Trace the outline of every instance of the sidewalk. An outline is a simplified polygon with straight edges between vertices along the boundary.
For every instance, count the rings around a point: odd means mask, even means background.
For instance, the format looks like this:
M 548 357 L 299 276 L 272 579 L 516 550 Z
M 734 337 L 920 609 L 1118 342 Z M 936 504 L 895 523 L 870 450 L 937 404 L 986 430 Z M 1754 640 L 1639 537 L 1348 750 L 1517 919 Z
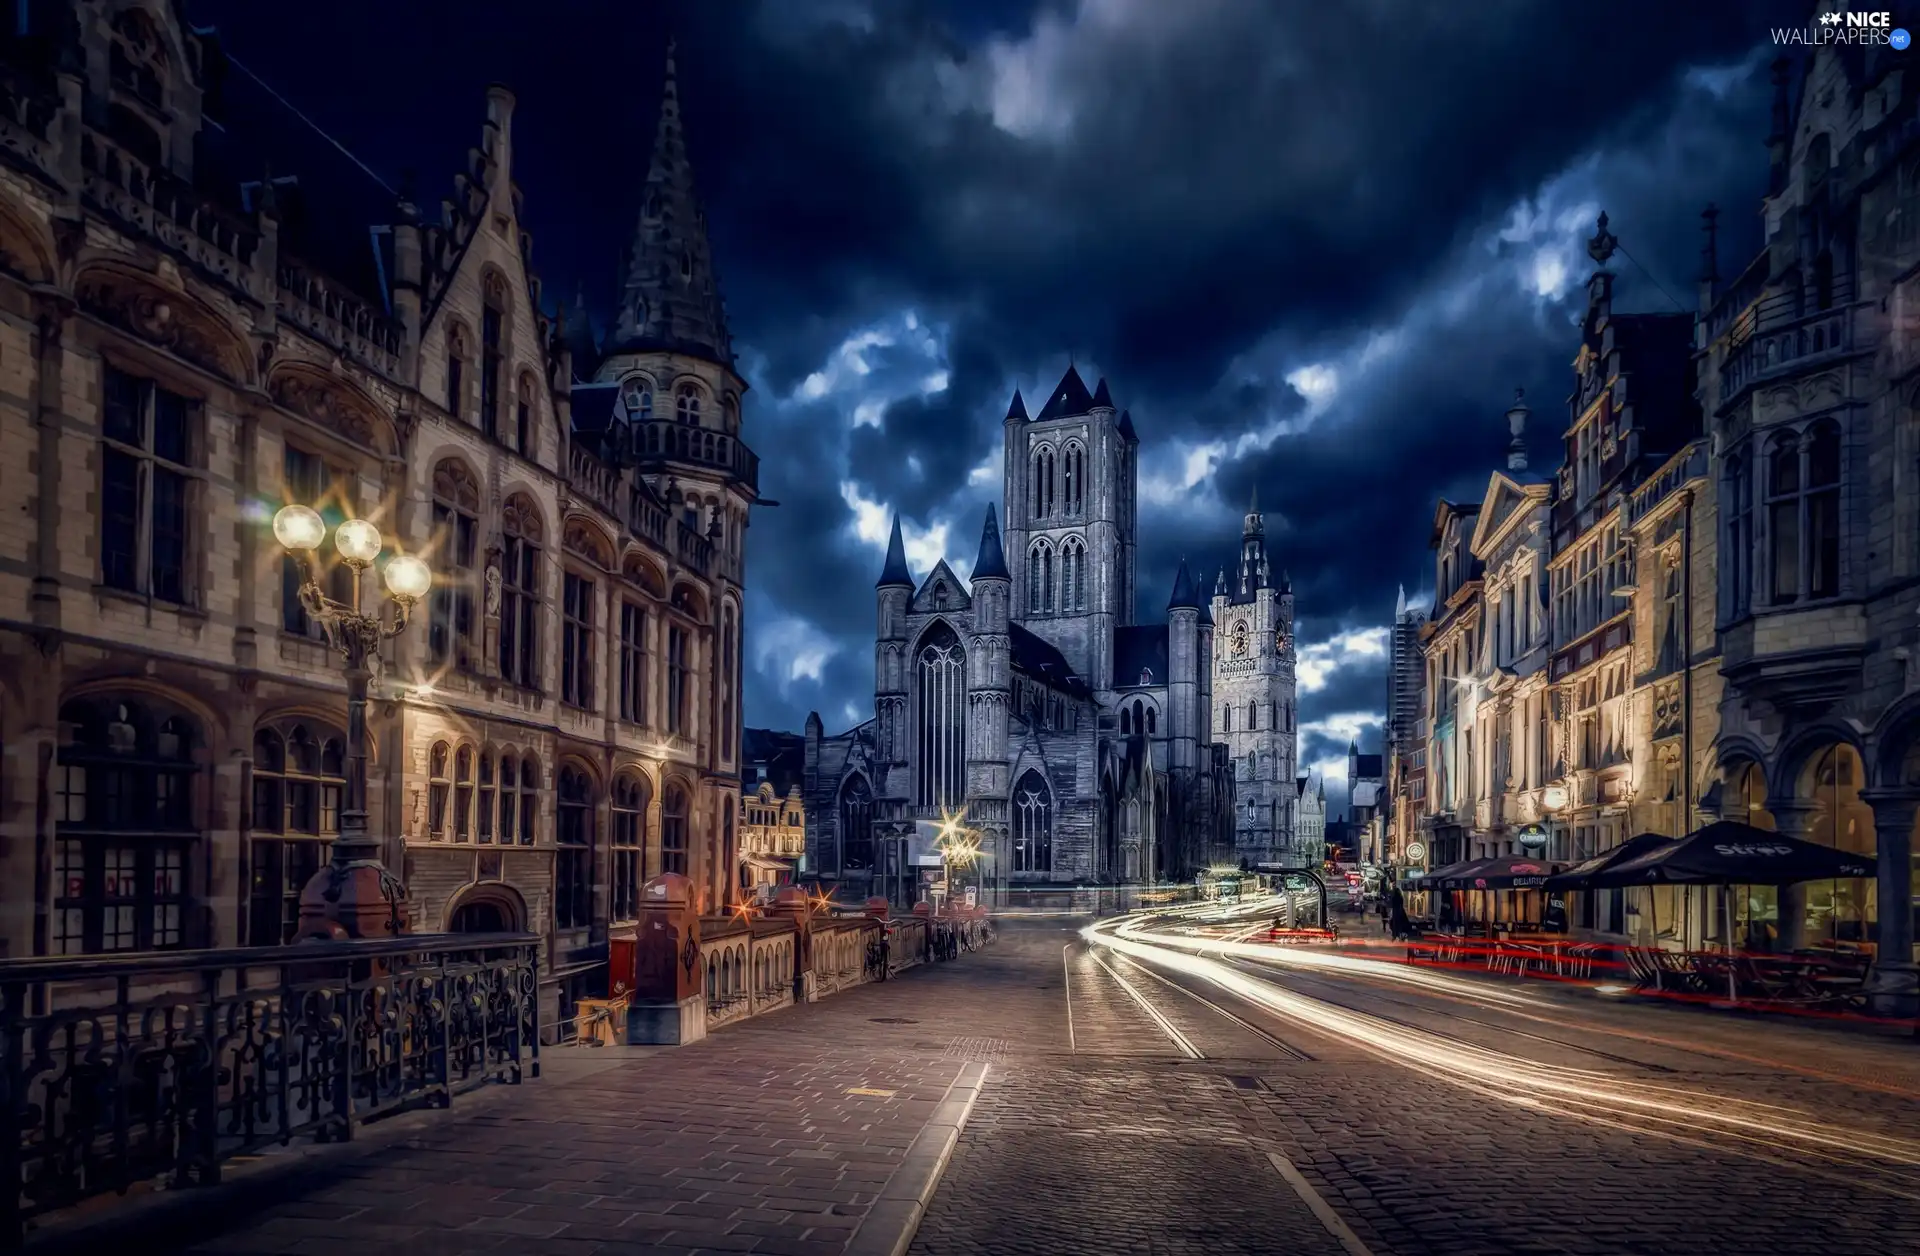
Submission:
M 334 1253 L 346 1245 L 419 1255 L 748 1251 L 784 1256 L 890 1256 L 903 1246 L 932 1192 L 988 1066 L 946 1038 L 920 1042 L 884 1027 L 915 1022 L 969 964 L 966 956 L 727 1029 L 685 1049 L 556 1047 L 544 1054 L 542 1079 L 462 1097 L 451 1111 L 415 1113 L 367 1128 L 356 1142 L 328 1147 L 299 1146 L 231 1168 L 223 1185 L 100 1202 L 81 1217 L 57 1218 L 29 1239 L 28 1251 L 81 1253 L 127 1247 L 147 1253 Z

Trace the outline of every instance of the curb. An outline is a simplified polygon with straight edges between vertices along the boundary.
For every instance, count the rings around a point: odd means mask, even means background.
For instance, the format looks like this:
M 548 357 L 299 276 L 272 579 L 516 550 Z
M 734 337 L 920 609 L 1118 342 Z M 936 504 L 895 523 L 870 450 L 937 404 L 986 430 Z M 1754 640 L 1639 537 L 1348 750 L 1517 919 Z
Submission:
M 904 1256 L 914 1239 L 972 1109 L 985 1084 L 989 1067 L 984 1061 L 966 1064 L 884 1187 L 873 1206 L 844 1249 L 843 1256 Z

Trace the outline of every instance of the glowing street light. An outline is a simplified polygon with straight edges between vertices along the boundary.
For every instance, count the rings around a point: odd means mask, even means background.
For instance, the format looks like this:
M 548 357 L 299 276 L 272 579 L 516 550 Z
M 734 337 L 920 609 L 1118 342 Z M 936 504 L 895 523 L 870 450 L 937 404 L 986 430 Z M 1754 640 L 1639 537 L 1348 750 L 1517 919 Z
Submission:
M 326 538 L 326 521 L 310 507 L 293 503 L 277 512 L 272 523 L 273 535 L 297 562 L 300 572 L 299 599 L 308 616 L 321 627 L 329 644 L 343 658 L 347 687 L 347 760 L 339 836 L 333 841 L 330 862 L 301 891 L 299 936 L 307 939 L 398 935 L 408 928 L 404 888 L 380 860 L 380 843 L 367 829 L 366 709 L 370 679 L 380 664 L 380 646 L 406 629 L 412 607 L 431 590 L 433 575 L 427 564 L 415 556 L 394 555 L 381 572 L 392 614 L 362 608 L 366 572 L 378 560 L 384 541 L 373 522 L 350 518 L 334 528 L 333 548 L 351 572 L 350 595 L 345 603 L 325 595 L 315 578 L 314 556 Z

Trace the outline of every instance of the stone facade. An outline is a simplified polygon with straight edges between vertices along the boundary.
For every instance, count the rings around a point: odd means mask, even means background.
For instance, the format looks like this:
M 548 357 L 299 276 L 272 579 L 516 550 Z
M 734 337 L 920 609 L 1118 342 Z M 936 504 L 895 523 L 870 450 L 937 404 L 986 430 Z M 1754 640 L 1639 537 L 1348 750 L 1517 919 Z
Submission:
M 283 179 L 240 186 L 194 164 L 218 45 L 180 24 L 177 5 L 81 3 L 32 7 L 40 38 L 14 42 L 10 106 L 0 118 L 0 376 L 0 498 L 0 774 L 0 944 L 11 955 L 281 942 L 293 934 L 293 902 L 339 826 L 345 718 L 341 664 L 306 620 L 267 521 L 290 500 L 377 521 L 390 547 L 429 559 L 437 585 L 389 650 L 369 710 L 371 826 L 407 888 L 415 930 L 526 929 L 548 939 L 541 966 L 549 1014 L 603 983 L 609 935 L 634 916 L 639 884 L 664 868 L 689 873 L 708 912 L 733 899 L 744 530 L 755 490 L 752 456 L 739 441 L 740 394 L 705 261 L 674 273 L 709 316 L 674 307 L 599 351 L 544 317 L 513 175 L 513 95 L 488 89 L 476 147 L 430 223 L 403 200 L 373 235 L 357 227 L 359 269 L 391 282 L 351 286 L 328 276 L 354 264 L 299 254 L 290 224 L 296 195 L 309 225 L 326 216 L 325 189 Z M 654 212 L 691 198 L 670 69 L 634 265 L 654 274 L 699 225 Z M 672 432 L 609 403 L 646 390 L 684 399 Z M 341 595 L 345 571 L 320 577 Z
M 1272 580 L 1264 539 L 1264 523 L 1255 500 L 1244 520 L 1238 577 L 1230 587 L 1225 571 L 1218 575 L 1210 613 L 1221 635 L 1214 659 L 1215 741 L 1225 746 L 1235 774 L 1234 846 L 1243 864 L 1298 864 L 1297 822 L 1299 806 L 1294 618 L 1294 596 L 1289 577 Z
M 1709 742 L 1716 785 L 1709 800 L 1718 813 L 1878 857 L 1878 884 L 1859 893 L 1845 883 L 1797 887 L 1779 896 L 1777 929 L 1791 943 L 1829 935 L 1877 942 L 1884 978 L 1911 990 L 1914 907 L 1914 827 L 1920 784 L 1920 362 L 1911 318 L 1920 286 L 1920 109 L 1894 53 L 1821 48 L 1796 85 L 1785 63 L 1777 67 L 1765 247 L 1730 285 L 1703 284 L 1701 402 L 1710 422 L 1721 559 L 1716 592 L 1725 684 L 1718 734 Z
M 908 569 L 898 520 L 876 591 L 875 718 L 829 737 L 816 713 L 807 722 L 805 765 L 811 867 L 846 900 L 877 894 L 912 902 L 938 873 L 937 826 L 958 814 L 981 838 L 982 860 L 971 876 L 991 895 L 1063 885 L 1136 884 L 1187 877 L 1231 849 L 1232 776 L 1225 748 L 1212 744 L 1215 628 L 1183 563 L 1162 625 L 1135 624 L 1138 441 L 1129 415 L 1116 409 L 1103 379 L 1091 393 L 1072 367 L 1034 417 L 1016 392 L 1005 419 L 1004 544 L 991 507 L 968 582 L 942 562 L 918 581 Z
M 768 902 L 781 885 L 794 884 L 805 868 L 804 741 L 800 736 L 770 730 L 745 728 L 742 740 L 742 783 L 739 849 L 741 891 L 762 902 Z

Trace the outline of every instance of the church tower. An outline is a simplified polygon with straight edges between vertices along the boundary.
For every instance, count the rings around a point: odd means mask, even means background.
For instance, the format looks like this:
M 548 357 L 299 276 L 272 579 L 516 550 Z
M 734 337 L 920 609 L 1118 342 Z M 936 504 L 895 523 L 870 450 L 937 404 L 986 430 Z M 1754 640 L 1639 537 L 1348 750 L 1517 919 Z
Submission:
M 1213 739 L 1227 745 L 1235 776 L 1235 843 L 1239 856 L 1250 863 L 1297 862 L 1294 846 L 1297 807 L 1295 698 L 1294 601 L 1289 577 L 1273 581 L 1256 495 L 1244 518 L 1237 577 L 1231 584 L 1225 571 L 1217 582 L 1211 610 L 1217 636 L 1213 644 Z
M 1136 562 L 1137 446 L 1130 419 L 1117 411 L 1104 378 L 1090 391 L 1072 365 L 1031 419 L 1017 392 L 1004 422 L 1005 514 L 1012 581 L 1013 619 L 1058 649 L 1095 691 L 1112 688 L 1114 628 L 1133 625 Z
M 876 585 L 875 705 L 877 746 L 874 751 L 883 774 L 892 769 L 905 770 L 909 741 L 906 716 L 909 669 L 908 609 L 915 586 L 905 555 L 901 522 L 895 515 L 884 566 Z

